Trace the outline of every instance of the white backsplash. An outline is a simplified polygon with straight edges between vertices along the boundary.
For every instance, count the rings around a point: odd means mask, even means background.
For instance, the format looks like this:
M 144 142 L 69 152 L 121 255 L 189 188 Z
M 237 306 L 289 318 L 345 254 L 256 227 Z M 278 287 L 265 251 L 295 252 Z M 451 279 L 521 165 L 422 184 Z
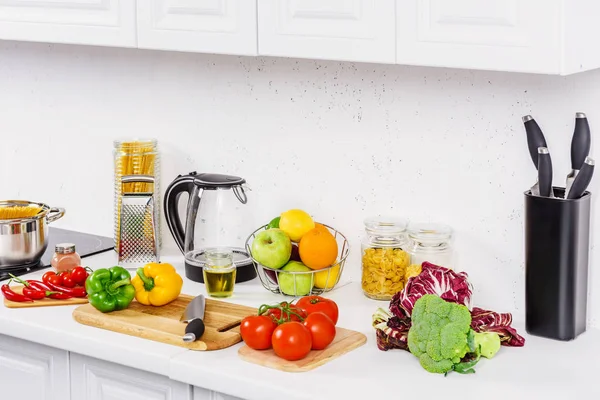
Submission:
M 244 238 L 258 221 L 266 222 L 287 208 L 304 208 L 320 221 L 333 225 L 350 238 L 351 252 L 345 275 L 358 280 L 363 218 L 376 214 L 388 214 L 417 220 L 449 223 L 455 230 L 460 269 L 468 271 L 475 288 L 474 304 L 500 311 L 512 311 L 522 319 L 524 305 L 523 220 L 523 193 L 537 179 L 527 149 L 521 116 L 531 113 L 538 120 L 548 139 L 555 168 L 554 183 L 560 186 L 570 168 L 569 151 L 575 111 L 587 112 L 593 132 L 592 154 L 600 127 L 600 71 L 565 77 L 272 58 L 255 58 L 8 42 L 0 42 L 0 180 L 0 198 L 29 199 L 67 208 L 67 215 L 55 225 L 112 236 L 112 139 L 127 137 L 156 137 L 160 143 L 163 192 L 174 176 L 192 171 L 228 173 L 245 177 L 250 187 L 248 207 L 251 218 L 240 224 Z M 590 318 L 593 324 L 600 327 L 600 274 L 595 270 L 598 248 L 592 251 Z M 176 247 L 163 223 L 163 246 Z M 594 216 L 592 236 L 600 221 Z M 599 187 L 595 178 L 591 190 Z

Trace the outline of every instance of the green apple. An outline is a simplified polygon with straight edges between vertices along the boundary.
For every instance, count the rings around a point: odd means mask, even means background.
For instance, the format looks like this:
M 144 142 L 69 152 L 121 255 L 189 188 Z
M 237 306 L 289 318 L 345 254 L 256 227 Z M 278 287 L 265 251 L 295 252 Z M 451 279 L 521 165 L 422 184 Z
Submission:
M 280 290 L 285 294 L 295 296 L 302 296 L 310 294 L 313 286 L 312 274 L 296 274 L 280 272 L 278 277 Z M 302 263 L 297 261 L 289 261 L 280 271 L 297 272 L 311 272 L 312 270 Z
M 269 268 L 278 269 L 285 265 L 289 260 L 291 255 L 292 247 L 291 241 L 288 235 L 283 231 L 277 228 L 273 228 L 259 232 L 255 237 L 252 243 L 251 250 L 253 258 L 261 264 Z
M 272 219 L 269 223 L 267 227 L 267 229 L 275 228 L 279 228 L 279 224 L 280 218 L 279 216 L 277 217 Z

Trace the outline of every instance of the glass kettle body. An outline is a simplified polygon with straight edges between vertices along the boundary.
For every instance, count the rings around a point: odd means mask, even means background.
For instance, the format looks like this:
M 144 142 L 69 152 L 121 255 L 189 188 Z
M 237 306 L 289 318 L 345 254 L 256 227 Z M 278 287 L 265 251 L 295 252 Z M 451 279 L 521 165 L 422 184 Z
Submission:
M 207 173 L 198 174 L 194 172 L 186 175 L 180 175 L 172 182 L 166 190 L 164 198 L 164 209 L 165 219 L 179 249 L 185 255 L 194 250 L 211 247 L 230 247 L 243 249 L 246 237 L 251 228 L 245 228 L 245 223 L 250 222 L 248 217 L 247 198 L 244 187 L 246 181 L 242 178 L 236 176 Z M 187 203 L 180 201 L 182 195 L 188 195 Z

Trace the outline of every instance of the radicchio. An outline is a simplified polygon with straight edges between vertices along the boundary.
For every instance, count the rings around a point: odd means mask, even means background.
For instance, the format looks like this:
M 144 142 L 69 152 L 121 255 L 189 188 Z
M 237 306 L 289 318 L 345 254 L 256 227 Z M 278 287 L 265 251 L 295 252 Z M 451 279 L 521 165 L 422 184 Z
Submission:
M 468 279 L 468 275 L 464 272 L 456 272 L 450 269 L 427 262 L 422 262 L 422 270 L 420 274 L 409 279 L 404 289 L 394 295 L 390 303 L 390 311 L 399 318 L 403 319 L 411 316 L 412 310 L 416 301 L 425 294 L 435 294 L 447 301 L 465 305 L 470 310 L 472 310 L 472 303 L 471 299 L 473 290 L 472 286 Z
M 476 307 L 474 307 L 471 313 L 472 318 L 471 327 L 477 332 L 496 332 L 500 337 L 502 345 L 510 347 L 522 347 L 525 343 L 525 339 L 517 333 L 515 329 L 510 326 L 512 322 L 512 315 L 509 313 L 498 313 Z
M 457 273 L 447 268 L 424 262 L 420 274 L 409 279 L 404 289 L 394 295 L 390 303 L 389 311 L 379 308 L 373 315 L 373 326 L 376 330 L 377 345 L 380 350 L 400 349 L 408 351 L 407 339 L 411 324 L 410 316 L 415 303 L 419 298 L 426 294 L 435 294 L 447 301 L 465 305 L 471 312 L 472 319 L 471 328 L 477 332 L 494 332 L 499 335 L 503 346 L 516 347 L 524 346 L 525 339 L 519 335 L 515 329 L 511 327 L 512 317 L 511 313 L 498 313 L 472 306 L 471 300 L 473 288 L 468 279 L 468 275 L 463 272 Z
M 408 350 L 408 332 L 411 326 L 411 322 L 410 318 L 400 318 L 381 308 L 379 308 L 373 316 L 373 327 L 376 329 L 377 345 L 380 350 L 385 351 L 393 349 L 397 349 Z

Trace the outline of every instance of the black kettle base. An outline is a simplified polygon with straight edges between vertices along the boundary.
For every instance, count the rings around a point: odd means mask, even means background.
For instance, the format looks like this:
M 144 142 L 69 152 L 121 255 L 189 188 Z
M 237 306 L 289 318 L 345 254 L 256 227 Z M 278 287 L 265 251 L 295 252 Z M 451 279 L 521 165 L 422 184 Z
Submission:
M 253 264 L 251 263 L 244 265 L 238 265 L 236 273 L 236 283 L 239 283 L 249 281 L 257 277 L 257 274 Z M 191 280 L 200 283 L 204 283 L 204 279 L 203 275 L 202 268 L 197 266 L 192 265 L 185 262 L 185 269 L 186 277 Z

